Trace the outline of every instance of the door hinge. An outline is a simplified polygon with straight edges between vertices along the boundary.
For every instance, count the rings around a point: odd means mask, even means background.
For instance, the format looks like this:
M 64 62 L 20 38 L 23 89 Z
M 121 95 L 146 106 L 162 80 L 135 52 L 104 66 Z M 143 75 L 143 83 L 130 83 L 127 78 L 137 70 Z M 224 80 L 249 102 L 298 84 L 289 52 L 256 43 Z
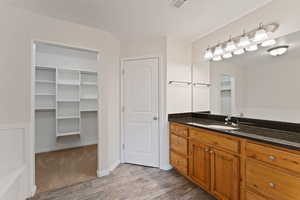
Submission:
M 122 148 L 125 149 L 125 144 L 122 144 Z
M 125 75 L 125 69 L 122 69 L 122 75 Z
M 122 112 L 125 112 L 125 108 L 126 107 L 122 106 Z

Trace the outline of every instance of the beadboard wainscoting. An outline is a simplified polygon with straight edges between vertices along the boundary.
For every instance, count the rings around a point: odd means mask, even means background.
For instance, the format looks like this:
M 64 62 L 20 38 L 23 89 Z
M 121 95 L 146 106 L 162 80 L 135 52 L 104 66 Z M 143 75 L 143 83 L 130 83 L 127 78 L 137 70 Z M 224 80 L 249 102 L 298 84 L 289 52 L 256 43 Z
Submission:
M 30 169 L 32 168 L 29 157 L 30 153 L 29 136 L 29 126 L 25 124 L 12 124 L 7 125 L 0 125 L 0 190 L 0 200 L 23 200 L 32 195 L 35 189 L 33 181 L 31 178 L 30 174 L 32 174 Z

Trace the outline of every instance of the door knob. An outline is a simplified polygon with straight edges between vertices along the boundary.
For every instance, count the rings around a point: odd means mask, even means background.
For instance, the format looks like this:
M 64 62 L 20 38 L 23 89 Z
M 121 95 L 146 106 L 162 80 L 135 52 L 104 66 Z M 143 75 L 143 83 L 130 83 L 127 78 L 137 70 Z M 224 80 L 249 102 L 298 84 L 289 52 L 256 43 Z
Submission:
M 158 120 L 158 117 L 155 116 L 154 118 L 153 116 L 153 120 Z

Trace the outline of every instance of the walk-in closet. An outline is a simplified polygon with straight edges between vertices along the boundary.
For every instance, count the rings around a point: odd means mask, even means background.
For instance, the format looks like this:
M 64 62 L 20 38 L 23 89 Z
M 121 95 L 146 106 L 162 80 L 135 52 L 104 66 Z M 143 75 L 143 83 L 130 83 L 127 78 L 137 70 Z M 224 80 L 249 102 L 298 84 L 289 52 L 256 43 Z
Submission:
M 97 70 L 99 66 L 98 56 L 97 52 L 43 43 L 36 43 L 34 46 L 34 64 L 33 68 L 34 72 L 35 118 L 35 169 L 37 189 L 38 192 L 48 191 L 92 179 L 96 177 L 97 165 L 98 120 L 98 75 Z

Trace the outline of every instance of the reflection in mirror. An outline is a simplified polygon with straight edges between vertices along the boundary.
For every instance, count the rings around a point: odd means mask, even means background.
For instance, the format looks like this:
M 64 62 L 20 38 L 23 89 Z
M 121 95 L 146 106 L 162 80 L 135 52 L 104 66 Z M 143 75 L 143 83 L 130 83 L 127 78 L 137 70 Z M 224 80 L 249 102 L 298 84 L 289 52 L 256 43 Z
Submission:
M 221 77 L 221 84 L 220 93 L 221 109 L 221 113 L 225 114 L 227 115 L 232 113 L 232 107 L 234 106 L 233 101 L 234 97 L 233 96 L 233 86 L 232 88 L 233 81 L 233 77 L 229 76 L 231 75 L 222 74 Z
M 296 32 L 276 39 L 277 43 L 272 46 L 266 47 L 260 47 L 259 50 L 252 52 L 247 52 L 243 55 L 235 56 L 231 58 L 216 62 L 211 61 L 209 65 L 209 77 L 211 85 L 210 89 L 209 109 L 212 114 L 232 114 L 243 113 L 244 117 L 250 118 L 300 123 L 300 32 Z M 288 45 L 288 51 L 279 56 L 272 56 L 269 50 L 275 47 Z

